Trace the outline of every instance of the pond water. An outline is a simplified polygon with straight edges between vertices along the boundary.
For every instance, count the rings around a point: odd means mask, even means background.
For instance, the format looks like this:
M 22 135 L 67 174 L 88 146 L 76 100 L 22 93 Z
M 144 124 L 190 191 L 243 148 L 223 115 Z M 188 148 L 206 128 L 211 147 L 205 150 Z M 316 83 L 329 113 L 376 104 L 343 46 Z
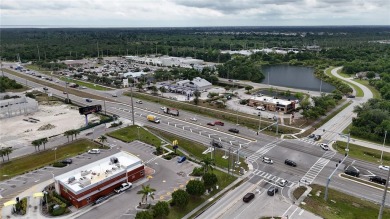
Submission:
M 286 87 L 295 88 L 314 91 L 320 91 L 320 85 L 322 92 L 331 92 L 336 88 L 333 86 L 323 81 L 321 87 L 321 80 L 320 80 L 314 76 L 314 69 L 309 67 L 305 67 L 284 65 L 276 65 L 274 66 L 265 66 L 261 68 L 265 78 L 261 84 L 267 84 Z

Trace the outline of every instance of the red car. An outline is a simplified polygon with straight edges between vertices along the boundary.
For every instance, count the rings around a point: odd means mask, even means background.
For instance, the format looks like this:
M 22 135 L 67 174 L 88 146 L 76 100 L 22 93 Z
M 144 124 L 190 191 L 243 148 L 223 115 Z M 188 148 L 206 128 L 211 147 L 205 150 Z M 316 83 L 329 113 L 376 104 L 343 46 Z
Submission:
M 217 125 L 224 126 L 224 123 L 220 121 L 216 121 L 215 123 L 214 121 L 214 125 Z
M 207 125 L 211 126 L 215 126 L 215 124 L 213 123 L 209 123 L 211 122 L 207 123 Z

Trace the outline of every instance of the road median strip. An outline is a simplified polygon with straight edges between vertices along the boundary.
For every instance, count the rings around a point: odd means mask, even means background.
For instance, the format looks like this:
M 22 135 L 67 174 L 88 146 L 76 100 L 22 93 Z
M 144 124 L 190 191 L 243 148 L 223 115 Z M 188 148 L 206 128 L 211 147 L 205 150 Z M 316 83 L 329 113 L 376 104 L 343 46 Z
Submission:
M 343 173 L 340 173 L 339 176 L 340 178 L 344 178 L 344 179 L 358 183 L 362 185 L 363 185 L 376 189 L 383 191 L 383 190 L 385 186 L 379 184 L 373 183 L 369 181 L 358 178 L 351 176 L 348 175 Z M 389 193 L 390 193 L 390 190 L 386 191 Z

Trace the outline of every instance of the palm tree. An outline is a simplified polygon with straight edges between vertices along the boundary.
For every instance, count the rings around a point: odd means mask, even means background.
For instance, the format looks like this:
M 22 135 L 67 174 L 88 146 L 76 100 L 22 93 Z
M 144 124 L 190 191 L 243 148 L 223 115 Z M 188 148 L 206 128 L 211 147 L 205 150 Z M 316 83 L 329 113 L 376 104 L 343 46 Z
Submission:
M 13 151 L 14 150 L 10 147 L 5 148 L 1 149 L 2 153 L 4 153 L 5 156 L 6 154 L 9 162 L 9 153 L 10 155 Z
M 212 172 L 213 168 L 213 159 L 209 158 L 210 157 L 206 157 L 200 162 L 202 162 L 203 170 L 204 168 L 204 173 L 208 172 L 209 168 Z
M 42 138 L 43 139 L 40 139 L 42 145 L 43 143 L 44 149 L 45 151 L 45 144 L 48 143 L 48 138 Z
M 5 153 L 4 149 L 0 149 L 0 155 L 2 158 L 4 163 L 4 159 Z
M 142 184 L 142 189 L 137 192 L 137 194 L 142 194 L 142 202 L 146 203 L 147 203 L 147 199 L 149 195 L 154 201 L 154 192 L 156 191 L 155 189 L 150 187 L 150 185 L 145 186 L 143 185 Z M 144 201 L 145 199 L 145 202 Z
M 39 140 L 35 140 L 30 143 L 35 147 L 35 152 L 36 150 L 37 146 L 39 151 L 39 145 L 40 147 L 41 143 Z
M 163 86 L 162 85 L 159 89 L 162 95 L 161 95 L 163 98 L 163 93 L 167 92 L 166 91 L 166 88 Z
M 66 136 L 68 140 L 68 144 L 69 142 L 69 137 L 71 134 L 70 130 L 64 132 L 64 136 Z
M 158 90 L 156 86 L 152 86 L 151 88 L 152 92 L 153 95 L 157 95 Z
M 79 133 L 81 132 L 77 129 L 76 129 L 72 131 L 74 132 L 73 133 L 75 137 L 75 139 L 77 139 L 77 135 L 81 134 Z
M 139 93 L 143 87 L 143 83 L 141 82 L 140 81 L 137 85 L 137 88 L 139 89 Z
M 103 135 L 101 135 L 98 139 L 99 142 L 102 143 L 103 147 L 104 146 L 104 142 L 107 142 L 107 137 Z

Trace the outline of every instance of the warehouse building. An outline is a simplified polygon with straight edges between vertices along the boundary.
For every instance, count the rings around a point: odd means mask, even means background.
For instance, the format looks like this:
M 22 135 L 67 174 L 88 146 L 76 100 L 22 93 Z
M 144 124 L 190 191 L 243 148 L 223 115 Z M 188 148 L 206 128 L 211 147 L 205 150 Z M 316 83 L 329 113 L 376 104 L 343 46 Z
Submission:
M 102 159 L 55 177 L 55 188 L 57 193 L 68 200 L 77 208 L 79 208 L 94 202 L 97 198 L 110 194 L 119 185 L 124 182 L 133 182 L 144 177 L 144 164 L 138 157 L 129 153 L 123 151 Z

